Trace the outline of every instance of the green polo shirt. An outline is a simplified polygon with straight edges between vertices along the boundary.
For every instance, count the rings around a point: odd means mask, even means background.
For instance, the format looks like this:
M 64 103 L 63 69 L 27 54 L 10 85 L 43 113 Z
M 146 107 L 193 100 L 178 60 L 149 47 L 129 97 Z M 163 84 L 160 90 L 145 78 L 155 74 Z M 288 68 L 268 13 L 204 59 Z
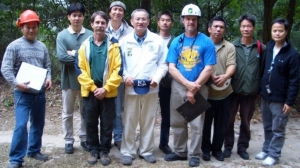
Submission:
M 96 45 L 93 38 L 90 38 L 90 44 L 91 42 L 90 49 L 90 61 L 89 61 L 91 69 L 91 76 L 95 83 L 101 82 L 102 84 L 103 82 L 103 75 L 105 67 L 107 56 L 107 35 L 100 46 L 98 46 Z

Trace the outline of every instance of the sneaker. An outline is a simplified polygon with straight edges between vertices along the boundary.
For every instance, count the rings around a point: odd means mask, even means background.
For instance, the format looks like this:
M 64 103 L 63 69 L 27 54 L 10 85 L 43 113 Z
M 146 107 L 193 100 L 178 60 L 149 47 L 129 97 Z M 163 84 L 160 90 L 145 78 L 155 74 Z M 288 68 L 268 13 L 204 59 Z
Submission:
M 267 158 L 266 156 L 266 160 L 265 158 L 262 164 L 265 166 L 273 166 L 277 163 L 276 159 L 273 158 L 269 156 Z
M 191 157 L 189 161 L 189 166 L 192 167 L 196 167 L 200 165 L 200 159 L 196 157 Z
M 89 163 L 87 164 L 94 165 L 96 163 L 99 156 L 98 153 L 90 153 L 90 157 L 89 157 L 87 162 Z
M 22 164 L 14 163 L 10 163 L 7 168 L 17 168 L 22 167 Z
M 73 144 L 65 144 L 65 153 L 68 154 L 73 154 L 74 151 Z
M 151 154 L 149 155 L 142 156 L 140 155 L 138 156 L 146 161 L 146 162 L 151 163 L 156 163 L 156 158 Z
M 100 154 L 100 158 L 101 164 L 105 166 L 110 164 L 111 162 L 111 160 L 107 152 L 101 152 Z
M 262 151 L 263 152 L 259 152 L 255 157 L 255 159 L 260 160 L 264 160 L 268 155 L 268 154 Z
M 132 163 L 132 157 L 130 156 L 123 155 L 121 159 L 122 164 L 126 166 L 130 166 Z
M 172 161 L 183 160 L 187 160 L 187 157 L 181 157 L 177 155 L 177 154 L 173 152 L 173 153 L 165 155 L 164 160 L 167 161 Z
M 28 157 L 41 161 L 47 161 L 48 160 L 48 156 L 45 155 L 39 152 L 37 153 L 36 153 L 33 155 L 28 155 Z
M 81 142 L 80 144 L 85 151 L 89 151 L 89 147 L 86 141 Z

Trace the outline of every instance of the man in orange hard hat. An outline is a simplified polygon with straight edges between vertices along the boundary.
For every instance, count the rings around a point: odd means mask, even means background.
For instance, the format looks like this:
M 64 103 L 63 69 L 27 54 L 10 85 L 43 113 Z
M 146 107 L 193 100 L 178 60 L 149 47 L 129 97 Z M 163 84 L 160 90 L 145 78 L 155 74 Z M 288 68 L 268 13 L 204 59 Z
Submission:
M 22 167 L 23 159 L 26 154 L 29 157 L 42 161 L 47 161 L 48 157 L 40 152 L 41 151 L 43 130 L 45 122 L 46 98 L 45 91 L 50 89 L 52 85 L 51 80 L 51 65 L 48 50 L 44 44 L 36 39 L 40 22 L 38 15 L 33 10 L 25 10 L 20 16 L 16 23 L 23 33 L 23 36 L 10 43 L 7 47 L 3 59 L 1 71 L 4 77 L 14 88 L 15 126 L 11 144 L 10 153 L 9 151 L 10 163 L 8 168 L 15 168 Z M 47 70 L 46 78 L 44 84 L 40 90 L 34 90 L 27 85 L 31 82 L 18 82 L 15 77 L 22 63 L 24 62 Z M 30 119 L 30 129 L 28 134 L 27 130 L 27 123 Z

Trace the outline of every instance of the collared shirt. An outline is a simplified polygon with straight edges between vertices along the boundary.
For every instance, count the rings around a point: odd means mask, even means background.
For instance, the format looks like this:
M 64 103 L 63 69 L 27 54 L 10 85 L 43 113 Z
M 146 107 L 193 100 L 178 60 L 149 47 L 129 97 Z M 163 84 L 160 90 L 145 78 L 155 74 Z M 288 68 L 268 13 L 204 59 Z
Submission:
M 141 38 L 140 38 L 135 34 L 137 33 L 134 33 L 134 37 L 136 41 L 137 41 L 140 46 L 141 46 L 143 42 L 147 36 L 147 31 L 145 35 L 145 36 Z
M 247 46 L 245 44 L 241 43 L 241 45 L 244 51 L 246 59 L 246 62 L 248 62 L 249 57 L 251 48 L 252 48 L 254 44 L 254 39 L 252 43 L 253 44 L 251 44 Z
M 122 23 L 118 30 L 114 30 L 112 26 L 111 25 L 110 23 L 109 25 L 109 29 L 108 29 L 110 33 L 115 39 L 119 39 L 122 34 L 123 31 L 124 33 L 124 28 L 123 23 Z
M 91 71 L 91 76 L 95 83 L 96 82 L 102 83 L 103 81 L 103 76 L 105 65 L 106 60 L 107 56 L 107 37 L 106 35 L 103 41 L 99 46 L 94 43 L 94 39 L 92 36 L 90 39 L 90 44 L 91 42 L 90 49 L 90 60 L 89 60 Z
M 66 29 L 68 30 L 70 34 L 77 34 L 77 38 L 80 36 L 78 35 L 84 34 L 86 30 L 84 29 L 86 28 L 82 27 L 79 33 L 77 33 L 72 29 L 71 25 Z M 77 50 L 72 50 L 72 56 L 75 56 L 75 54 Z

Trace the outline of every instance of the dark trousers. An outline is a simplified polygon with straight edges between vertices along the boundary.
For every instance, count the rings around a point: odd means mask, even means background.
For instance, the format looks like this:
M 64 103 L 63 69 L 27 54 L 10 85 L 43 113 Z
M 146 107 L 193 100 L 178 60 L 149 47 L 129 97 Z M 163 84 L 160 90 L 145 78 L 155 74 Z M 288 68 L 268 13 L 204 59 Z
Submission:
M 97 99 L 94 95 L 95 94 L 91 92 L 88 97 L 84 97 L 83 100 L 83 116 L 86 125 L 87 139 L 88 145 L 89 143 L 91 153 L 98 153 L 101 151 L 108 153 L 109 153 L 111 146 L 113 126 L 113 122 L 115 118 L 116 114 L 115 113 L 115 98 L 104 98 L 101 100 Z M 99 120 L 99 116 L 100 118 L 100 142 L 99 144 L 98 128 Z
M 255 107 L 256 97 L 258 96 L 254 95 L 249 95 L 233 94 L 232 99 L 231 107 L 230 111 L 230 115 L 227 128 L 225 135 L 225 140 L 224 145 L 226 150 L 232 150 L 234 143 L 234 127 L 235 117 L 237 113 L 239 106 L 240 108 L 239 112 L 241 120 L 240 129 L 237 147 L 237 151 L 239 152 L 246 151 L 246 150 L 249 146 L 249 142 L 251 137 L 250 128 L 250 121 L 254 113 Z
M 161 119 L 162 117 L 161 124 L 160 141 L 160 145 L 164 146 L 168 145 L 169 140 L 170 124 L 170 104 L 171 88 L 166 88 L 162 86 L 159 86 L 159 99 L 161 111 Z
M 231 101 L 231 94 L 224 99 L 220 100 L 212 100 L 208 99 L 208 101 L 211 105 L 211 106 L 205 113 L 205 117 L 203 131 L 203 135 L 202 144 L 201 148 L 203 153 L 211 153 L 209 152 L 218 153 L 222 153 L 222 148 L 224 140 L 225 133 L 228 122 L 230 109 Z M 214 123 L 213 130 L 213 134 L 212 143 L 211 140 L 211 130 L 212 122 Z

